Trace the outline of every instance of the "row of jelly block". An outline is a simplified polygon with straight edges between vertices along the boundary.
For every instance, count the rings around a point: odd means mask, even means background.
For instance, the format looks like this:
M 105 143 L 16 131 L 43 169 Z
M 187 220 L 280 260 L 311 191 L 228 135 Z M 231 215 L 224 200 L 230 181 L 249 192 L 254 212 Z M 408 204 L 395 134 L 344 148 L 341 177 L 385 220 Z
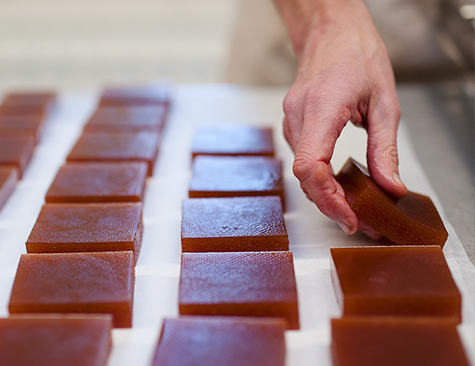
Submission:
M 461 295 L 453 279 L 442 250 L 448 235 L 435 207 L 429 197 L 410 192 L 405 198 L 395 199 L 380 189 L 363 166 L 350 159 L 336 177 L 346 191 L 348 200 L 358 217 L 395 242 L 375 246 L 331 248 L 332 276 L 336 295 L 342 311 L 342 317 L 331 321 L 332 336 L 331 350 L 334 366 L 363 365 L 367 366 L 386 365 L 399 365 L 412 366 L 425 365 L 442 366 L 446 365 L 469 366 L 456 326 L 461 320 Z
M 76 360 L 81 364 L 105 365 L 111 348 L 111 327 L 130 327 L 132 323 L 132 310 L 135 276 L 135 264 L 140 250 L 142 238 L 142 200 L 146 177 L 150 175 L 158 149 L 159 138 L 165 122 L 169 101 L 163 99 L 164 93 L 160 91 L 158 100 L 150 90 L 112 89 L 104 92 L 99 106 L 86 125 L 84 134 L 79 139 L 67 160 L 78 148 L 86 136 L 100 135 L 102 139 L 113 143 L 86 143 L 85 151 L 96 153 L 79 163 L 67 163 L 60 169 L 47 194 L 46 201 L 26 244 L 28 253 L 21 256 L 12 290 L 9 306 L 10 318 L 1 320 L 5 325 L 10 351 L 1 350 L 0 355 L 8 354 L 16 365 L 28 364 L 29 360 L 50 365 L 64 365 Z M 153 144 L 142 144 L 140 132 L 132 130 L 143 121 L 143 110 L 146 116 L 154 116 L 156 128 L 154 134 L 146 129 Z M 32 344 L 24 343 L 20 346 L 11 342 L 11 333 L 28 331 L 26 338 L 37 346 L 20 353 L 21 347 L 27 347 Z M 104 132 L 86 132 L 90 125 L 97 125 L 98 114 L 102 116 L 105 125 Z M 60 316 L 34 315 L 30 313 L 64 313 Z M 58 350 L 47 354 L 38 344 L 50 350 L 53 344 Z M 118 148 L 123 155 L 119 156 L 113 155 L 117 148 L 114 143 L 122 143 Z M 151 145 L 154 153 L 140 153 L 140 149 L 149 150 Z M 148 106 L 152 99 L 160 108 Z M 89 316 L 70 313 L 94 313 Z M 48 335 L 39 341 L 39 334 Z M 134 143 L 126 137 L 139 140 Z M 142 160 L 143 156 L 154 158 Z
M 233 365 L 284 365 L 286 352 L 284 330 L 299 328 L 298 302 L 292 254 L 289 250 L 289 241 L 283 214 L 284 192 L 281 161 L 275 158 L 272 134 L 272 129 L 238 125 L 224 125 L 217 127 L 201 127 L 195 133 L 192 150 L 192 175 L 189 187 L 189 198 L 182 203 L 181 241 L 182 251 L 179 290 L 179 319 L 168 318 L 163 321 L 162 330 L 153 361 L 154 366 L 174 363 L 182 365 L 214 364 Z
M 56 104 L 56 95 L 52 92 L 9 92 L 4 98 L 0 108 L 0 210 L 14 191 L 17 182 L 22 176 L 33 154 L 34 148 L 39 142 L 43 134 L 48 119 Z

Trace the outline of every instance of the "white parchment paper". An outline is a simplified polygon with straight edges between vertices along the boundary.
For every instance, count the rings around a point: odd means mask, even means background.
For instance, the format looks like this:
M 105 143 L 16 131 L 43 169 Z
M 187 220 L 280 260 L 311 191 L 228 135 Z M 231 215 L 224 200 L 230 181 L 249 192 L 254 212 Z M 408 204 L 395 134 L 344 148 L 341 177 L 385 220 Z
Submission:
M 164 135 L 153 177 L 148 179 L 144 205 L 144 233 L 142 249 L 136 269 L 136 279 L 133 328 L 113 330 L 114 343 L 109 366 L 129 365 L 140 366 L 150 365 L 163 318 L 178 316 L 178 289 L 180 258 L 181 203 L 187 196 L 191 159 L 191 139 L 197 126 L 233 123 L 274 126 L 278 156 L 284 161 L 287 207 L 285 218 L 290 238 L 290 248 L 293 253 L 298 289 L 301 330 L 287 332 L 287 366 L 330 365 L 330 318 L 340 316 L 330 277 L 330 247 L 374 244 L 362 234 L 346 236 L 336 224 L 326 218 L 305 197 L 291 171 L 293 155 L 282 135 L 282 100 L 286 91 L 281 89 L 244 88 L 230 85 L 180 85 L 175 87 L 174 104 Z M 44 201 L 44 196 L 56 173 L 80 134 L 83 125 L 95 107 L 98 90 L 65 90 L 60 92 L 60 104 L 50 120 L 43 139 L 36 149 L 26 173 L 0 214 L 0 316 L 8 316 L 8 302 L 20 254 L 25 252 L 25 242 Z M 463 320 L 459 330 L 471 361 L 475 366 L 475 287 L 475 269 L 469 260 L 459 239 L 444 215 L 443 210 L 415 155 L 407 131 L 402 123 L 399 139 L 400 167 L 402 178 L 411 190 L 430 196 L 438 208 L 450 233 L 444 252 L 456 282 L 463 295 Z M 365 163 L 366 133 L 362 130 L 349 125 L 339 139 L 332 163 L 335 171 L 339 170 L 349 156 Z

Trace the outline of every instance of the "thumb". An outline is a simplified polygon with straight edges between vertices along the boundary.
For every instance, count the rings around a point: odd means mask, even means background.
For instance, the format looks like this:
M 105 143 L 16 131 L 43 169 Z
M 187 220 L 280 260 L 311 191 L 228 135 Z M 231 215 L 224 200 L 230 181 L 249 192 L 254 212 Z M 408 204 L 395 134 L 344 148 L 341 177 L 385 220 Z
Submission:
M 368 136 L 368 145 L 367 154 L 368 168 L 371 175 L 378 185 L 382 187 L 387 193 L 396 198 L 403 198 L 407 193 L 407 188 L 402 181 L 399 175 L 398 163 L 399 164 L 397 145 L 397 131 L 401 114 L 397 94 L 387 99 L 380 97 L 375 107 L 368 116 L 368 122 L 367 126 Z

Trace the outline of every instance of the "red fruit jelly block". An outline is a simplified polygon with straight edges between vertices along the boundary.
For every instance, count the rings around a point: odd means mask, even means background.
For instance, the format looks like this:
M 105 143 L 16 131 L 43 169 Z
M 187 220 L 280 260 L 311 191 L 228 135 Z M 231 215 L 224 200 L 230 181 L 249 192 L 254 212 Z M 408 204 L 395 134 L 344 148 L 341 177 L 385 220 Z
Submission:
M 171 94 L 170 85 L 164 81 L 160 83 L 138 86 L 114 87 L 110 87 L 104 90 L 100 99 L 100 106 L 111 106 L 124 105 L 129 106 L 136 105 L 165 105 L 167 108 L 171 100 Z
M 56 96 L 54 92 L 44 91 L 40 92 L 12 92 L 7 94 L 3 100 L 0 109 L 0 115 L 35 115 L 44 116 L 49 114 L 56 105 Z
M 45 204 L 42 208 L 35 224 L 26 243 L 27 253 L 54 253 L 77 252 L 133 251 L 136 261 L 141 247 L 143 227 L 142 220 L 142 203 L 110 203 L 102 204 L 90 203 L 88 204 Z
M 412 245 L 421 244 L 430 245 L 435 244 L 443 246 L 447 240 L 448 234 L 436 208 L 429 197 L 410 192 L 402 199 L 395 199 L 382 190 L 371 178 L 366 168 L 350 158 L 336 177 L 345 191 L 346 198 L 356 215 L 367 224 L 387 238 L 397 244 L 405 244 Z
M 133 252 L 129 251 L 122 252 L 40 254 L 25 254 L 21 255 L 16 274 L 9 303 L 9 310 L 11 314 L 22 313 L 102 313 L 113 314 L 114 327 L 131 327 L 135 276 Z
M 45 124 L 45 118 L 41 116 L 0 116 L 0 137 L 25 137 L 33 136 L 36 144 L 40 141 L 44 130 Z
M 273 130 L 270 128 L 234 125 L 224 125 L 226 126 L 208 127 L 203 127 L 196 130 L 194 137 L 192 151 L 194 158 L 198 155 L 229 155 L 233 156 L 240 155 L 251 155 L 274 156 Z
M 182 252 L 188 252 L 270 251 L 289 250 L 289 241 L 283 216 L 281 200 L 275 196 L 263 196 L 261 197 L 204 198 L 187 199 L 183 202 L 181 236 Z
M 0 319 L 0 361 L 1 365 L 30 366 L 79 366 L 83 365 L 106 366 L 112 344 L 111 330 L 112 326 L 112 317 L 108 315 L 32 315 L 18 315 Z
M 332 277 L 336 295 L 344 315 L 405 316 L 422 316 L 451 317 L 460 322 L 461 318 L 461 295 L 454 281 L 440 246 L 385 246 L 383 247 L 359 247 L 331 248 L 332 264 Z
M 34 141 L 33 137 L 20 137 L 16 138 L 0 137 L 0 166 L 13 166 L 17 168 L 19 173 L 20 178 L 22 176 L 32 156 L 34 147 Z
M 242 317 L 213 317 L 187 316 L 174 319 L 164 319 L 159 341 L 153 361 L 152 366 L 178 365 L 183 366 L 205 365 L 248 366 L 285 366 L 285 342 L 284 333 L 286 326 L 285 320 L 274 318 L 262 319 Z
M 148 167 L 147 163 L 143 162 L 103 163 L 76 163 L 70 162 L 61 167 L 48 191 L 45 199 L 47 203 L 62 203 L 67 202 L 71 203 L 84 202 L 133 202 L 142 201 L 144 193 Z
M 18 181 L 18 172 L 16 167 L 5 166 L 5 167 L 0 166 L 0 210 L 8 199 L 14 190 Z
M 449 319 L 429 318 L 355 317 L 344 317 L 340 319 L 332 319 L 331 349 L 334 366 L 419 366 L 423 365 L 438 366 L 469 366 L 469 364 L 457 331 L 455 322 Z
M 284 203 L 284 194 L 282 168 L 282 161 L 273 158 L 263 157 L 243 157 L 197 156 L 193 162 L 189 193 L 189 198 L 220 197 L 247 196 L 278 195 Z
M 161 105 L 151 106 L 103 106 L 95 111 L 84 128 L 84 132 L 129 132 L 152 131 L 159 132 L 163 129 L 165 121 L 166 113 L 165 107 Z
M 138 133 L 88 133 L 81 136 L 67 158 L 67 162 L 102 162 L 111 161 L 115 162 L 132 161 L 143 161 L 148 163 L 148 175 L 152 175 L 153 167 L 156 157 L 158 153 L 159 137 L 157 133 L 140 132 Z
M 270 317 L 278 317 L 285 318 L 289 329 L 299 329 L 298 303 L 292 253 L 285 251 L 278 252 L 239 252 L 217 253 L 183 253 L 182 258 L 179 291 L 179 312 L 183 315 L 224 315 Z

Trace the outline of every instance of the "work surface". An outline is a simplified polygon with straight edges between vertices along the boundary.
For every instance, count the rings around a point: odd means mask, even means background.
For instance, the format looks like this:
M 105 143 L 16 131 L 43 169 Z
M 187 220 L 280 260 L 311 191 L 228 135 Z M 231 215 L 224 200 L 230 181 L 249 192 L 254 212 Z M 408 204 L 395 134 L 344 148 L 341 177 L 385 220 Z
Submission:
M 109 365 L 149 365 L 164 317 L 178 316 L 178 291 L 180 252 L 181 202 L 186 198 L 190 176 L 191 142 L 195 126 L 240 123 L 274 126 L 278 157 L 284 161 L 287 208 L 285 218 L 290 240 L 290 249 L 293 253 L 298 290 L 301 330 L 286 332 L 288 353 L 287 366 L 331 365 L 329 348 L 330 334 L 330 318 L 340 316 L 330 277 L 330 247 L 346 246 L 375 245 L 372 241 L 361 234 L 346 236 L 336 224 L 326 218 L 305 197 L 291 171 L 293 155 L 282 135 L 281 127 L 282 111 L 281 105 L 285 89 L 254 89 L 217 85 L 184 85 L 175 87 L 174 104 L 164 136 L 153 177 L 148 180 L 144 204 L 144 233 L 142 249 L 136 268 L 136 278 L 133 328 L 113 330 L 114 345 Z M 0 213 L 0 316 L 8 316 L 7 305 L 20 254 L 25 252 L 25 242 L 35 222 L 48 188 L 80 133 L 97 100 L 97 90 L 65 90 L 60 95 L 60 106 L 50 120 L 42 142 L 37 147 L 32 161 L 13 195 Z M 440 202 L 415 154 L 407 128 L 402 124 L 399 140 L 401 176 L 410 190 L 431 196 L 440 211 L 450 234 L 444 252 L 457 284 L 463 295 L 463 322 L 459 329 L 472 362 L 475 365 L 475 331 L 474 288 L 475 268 L 466 255 L 464 248 L 446 217 Z M 339 140 L 333 161 L 333 167 L 337 172 L 349 156 L 364 162 L 366 134 L 363 130 L 348 126 Z

